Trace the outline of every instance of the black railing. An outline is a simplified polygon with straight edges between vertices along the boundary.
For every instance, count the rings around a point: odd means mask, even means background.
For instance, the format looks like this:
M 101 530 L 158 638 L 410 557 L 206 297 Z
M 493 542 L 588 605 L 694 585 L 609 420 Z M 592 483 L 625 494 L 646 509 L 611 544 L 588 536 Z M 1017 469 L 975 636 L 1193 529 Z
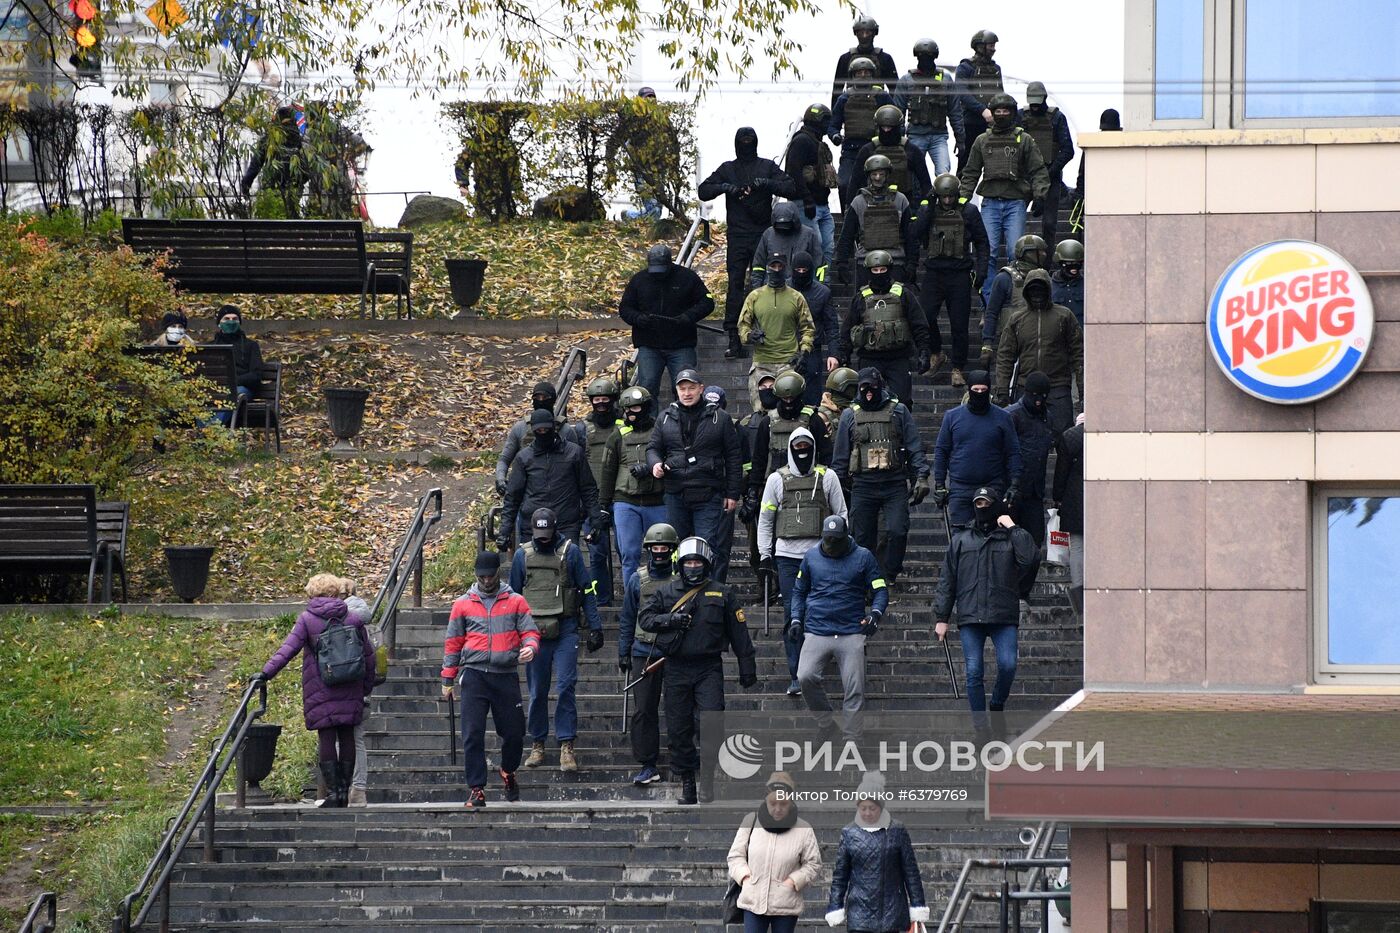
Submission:
M 693 221 L 680 247 L 676 261 L 680 265 L 688 268 L 692 267 L 701 248 L 712 245 L 709 221 L 698 215 Z
M 36 898 L 23 922 L 19 928 L 19 933 L 53 933 L 57 927 L 57 894 L 53 892 L 43 892 Z
M 556 391 L 555 414 L 557 418 L 567 416 L 567 407 L 570 394 L 575 384 L 587 375 L 587 352 L 582 346 L 575 346 L 569 350 L 554 381 Z
M 974 902 L 993 902 L 999 905 L 999 930 L 1004 933 L 1012 929 L 1019 932 L 1022 928 L 1021 905 L 1030 901 L 1040 901 L 1042 906 L 1038 929 L 1048 931 L 1050 902 L 1070 899 L 1069 888 L 1051 889 L 1047 869 L 1068 867 L 1068 858 L 1051 858 L 1047 856 L 1055 841 L 1060 826 L 1052 821 L 1022 831 L 1021 840 L 1026 846 L 1026 857 L 1013 859 L 971 858 L 966 860 L 937 929 L 937 933 L 960 933 L 969 910 Z M 1001 877 L 994 891 L 974 890 L 973 872 L 980 870 L 1001 871 Z M 1024 872 L 1029 874 L 1023 881 L 1020 875 Z M 983 878 L 980 883 L 985 884 L 992 880 Z
M 387 646 L 392 651 L 396 643 L 397 606 L 411 577 L 413 584 L 413 604 L 415 608 L 422 606 L 422 581 L 425 543 L 430 529 L 442 519 L 442 489 L 435 488 L 422 495 L 413 519 L 400 542 L 370 611 L 371 623 L 377 622 L 379 643 Z
M 204 862 L 216 862 L 215 834 L 218 790 L 228 771 L 241 756 L 247 734 L 252 724 L 267 711 L 267 689 L 265 680 L 256 680 L 249 683 L 221 738 L 214 746 L 195 785 L 178 814 L 171 820 L 166 832 L 136 887 L 122 901 L 112 927 L 114 933 L 141 929 L 156 906 L 160 907 L 160 928 L 163 933 L 169 929 L 170 879 L 176 865 L 197 828 L 203 822 Z M 246 801 L 245 768 L 238 767 L 236 781 L 236 806 L 243 807 Z M 132 916 L 139 901 L 141 909 Z

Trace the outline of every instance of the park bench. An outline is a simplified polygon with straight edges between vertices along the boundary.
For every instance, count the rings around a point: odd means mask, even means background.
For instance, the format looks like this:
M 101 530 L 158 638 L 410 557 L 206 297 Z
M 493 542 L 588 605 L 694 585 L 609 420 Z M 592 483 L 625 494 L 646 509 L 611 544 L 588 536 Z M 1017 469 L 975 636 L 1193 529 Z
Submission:
M 178 359 L 186 359 L 193 365 L 194 376 L 206 378 L 217 387 L 218 395 L 210 401 L 218 409 L 231 410 L 230 429 L 241 427 L 247 401 L 240 399 L 237 390 L 237 376 L 234 364 L 233 347 L 229 345 L 209 344 L 190 349 L 179 347 L 143 346 L 132 348 L 130 352 L 151 362 L 168 363 Z M 280 400 L 280 363 L 279 367 L 277 385 Z
M 245 399 L 242 406 L 242 428 L 262 431 L 263 449 L 267 448 L 267 437 L 270 432 L 274 435 L 276 453 L 281 454 L 280 425 L 280 405 L 282 362 L 263 362 L 260 373 L 260 383 L 251 399 Z
M 380 293 L 396 295 L 396 318 L 401 316 L 403 305 L 407 305 L 407 317 L 412 320 L 413 314 L 411 290 L 413 239 L 412 233 L 396 232 L 367 232 L 365 236 L 368 260 L 373 270 L 374 279 L 371 283 L 371 317 L 377 317 L 377 297 Z
M 95 582 L 99 569 L 103 569 L 103 598 L 110 601 L 113 570 L 121 574 L 125 599 L 125 548 L 127 503 L 98 503 L 94 485 L 0 485 L 0 573 L 87 573 L 86 602 L 93 603 Z
M 376 272 L 367 255 L 366 236 L 361 222 L 344 220 L 238 220 L 123 218 L 123 237 L 136 254 L 169 254 L 173 265 L 165 272 L 178 287 L 190 292 L 234 294 L 359 294 L 361 315 L 365 311 L 366 297 L 377 282 Z

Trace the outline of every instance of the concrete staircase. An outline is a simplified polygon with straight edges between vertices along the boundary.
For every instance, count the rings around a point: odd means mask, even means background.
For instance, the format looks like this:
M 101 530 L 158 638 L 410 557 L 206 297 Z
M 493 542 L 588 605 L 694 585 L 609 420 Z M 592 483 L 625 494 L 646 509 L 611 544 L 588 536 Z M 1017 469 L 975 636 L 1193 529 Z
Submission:
M 467 812 L 461 769 L 450 765 L 448 723 L 438 690 L 445 608 L 401 611 L 391 678 L 375 694 L 366 730 L 370 762 L 370 808 L 322 811 L 299 806 L 230 810 L 218 819 L 218 863 L 201 863 L 197 838 L 187 851 L 172 891 L 172 924 L 177 929 L 388 930 L 435 928 L 468 931 L 527 929 L 615 931 L 717 930 L 726 852 L 745 809 L 677 806 L 670 782 L 636 788 L 628 781 L 635 768 L 623 730 L 614 607 L 603 611 L 608 643 L 595 656 L 581 653 L 578 689 L 580 771 L 561 774 L 553 741 L 547 768 L 519 772 L 523 801 L 506 805 L 493 775 L 485 810 Z M 915 510 L 907 566 L 884 626 L 868 648 L 867 694 L 871 710 L 966 711 L 965 700 L 954 700 L 942 656 L 929 650 L 933 620 L 929 606 L 947 539 L 942 518 L 929 502 Z M 1069 607 L 1063 570 L 1045 567 L 1021 627 L 1020 667 L 1011 707 L 1046 711 L 1079 688 L 1082 681 L 1082 629 Z M 734 546 L 730 580 L 744 595 L 759 656 L 760 690 L 740 692 L 732 659 L 727 660 L 729 710 L 760 710 L 800 730 L 812 723 L 801 699 L 784 696 L 788 676 L 780 639 L 781 611 L 775 608 L 770 636 L 763 637 L 761 605 L 742 526 Z M 988 825 L 972 813 L 954 815 L 938 829 L 912 830 L 930 905 L 938 918 L 966 857 L 1022 855 L 1015 825 Z M 839 830 L 853 815 L 847 809 L 805 812 L 823 845 L 824 876 L 808 890 L 803 929 L 826 929 L 822 919 Z M 735 414 L 744 408 L 748 360 L 724 360 L 721 338 L 703 333 L 699 367 L 708 382 L 724 385 Z M 916 380 L 914 411 L 930 448 L 943 412 L 960 403 L 962 390 L 949 387 L 947 367 L 935 377 Z M 968 928 L 991 929 L 996 919 L 991 904 L 975 908 Z M 852 290 L 838 285 L 838 307 L 845 308 Z M 839 680 L 829 671 L 827 688 L 839 696 Z M 961 651 L 953 648 L 957 676 L 963 677 Z M 488 754 L 494 755 L 495 737 L 488 732 Z

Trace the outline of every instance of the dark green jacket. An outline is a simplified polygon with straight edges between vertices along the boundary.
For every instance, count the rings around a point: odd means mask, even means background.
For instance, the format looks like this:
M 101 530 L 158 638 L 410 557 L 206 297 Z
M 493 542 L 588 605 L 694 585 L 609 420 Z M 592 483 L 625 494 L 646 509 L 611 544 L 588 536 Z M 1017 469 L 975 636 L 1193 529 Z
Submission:
M 1029 306 L 1017 310 L 1001 329 L 996 358 L 995 390 L 1000 393 L 1007 392 L 1013 369 L 1019 361 L 1018 386 L 1033 371 L 1042 371 L 1048 376 L 1052 388 L 1067 388 L 1072 378 L 1084 387 L 1084 362 L 1082 330 L 1073 313 L 1063 306 L 1051 304 L 1048 309 L 1039 311 Z M 1027 284 L 1038 278 L 1049 281 L 1048 273 L 1037 268 L 1028 275 Z
M 985 198 L 1024 200 L 1044 198 L 1049 191 L 1050 181 L 1049 172 L 1034 140 L 1029 133 L 1019 127 L 1014 127 L 1004 132 L 992 128 L 976 138 L 966 164 L 960 172 L 961 196 L 965 201 L 975 193 Z M 1012 135 L 1016 137 L 1019 153 L 1015 179 L 982 179 L 985 162 L 984 152 L 988 144 Z

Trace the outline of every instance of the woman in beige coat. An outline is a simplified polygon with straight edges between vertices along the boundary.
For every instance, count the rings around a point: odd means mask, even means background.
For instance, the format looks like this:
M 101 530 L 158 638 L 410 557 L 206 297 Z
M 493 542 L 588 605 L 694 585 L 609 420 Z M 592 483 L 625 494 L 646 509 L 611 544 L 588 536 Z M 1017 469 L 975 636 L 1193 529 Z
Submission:
M 767 787 L 769 792 L 755 814 L 743 820 L 728 854 L 729 877 L 742 886 L 737 905 L 744 911 L 744 933 L 793 933 L 803 907 L 803 889 L 819 875 L 821 867 L 820 848 L 810 824 L 798 818 L 797 807 L 792 796 L 796 785 L 786 772 L 775 772 L 768 780 Z

